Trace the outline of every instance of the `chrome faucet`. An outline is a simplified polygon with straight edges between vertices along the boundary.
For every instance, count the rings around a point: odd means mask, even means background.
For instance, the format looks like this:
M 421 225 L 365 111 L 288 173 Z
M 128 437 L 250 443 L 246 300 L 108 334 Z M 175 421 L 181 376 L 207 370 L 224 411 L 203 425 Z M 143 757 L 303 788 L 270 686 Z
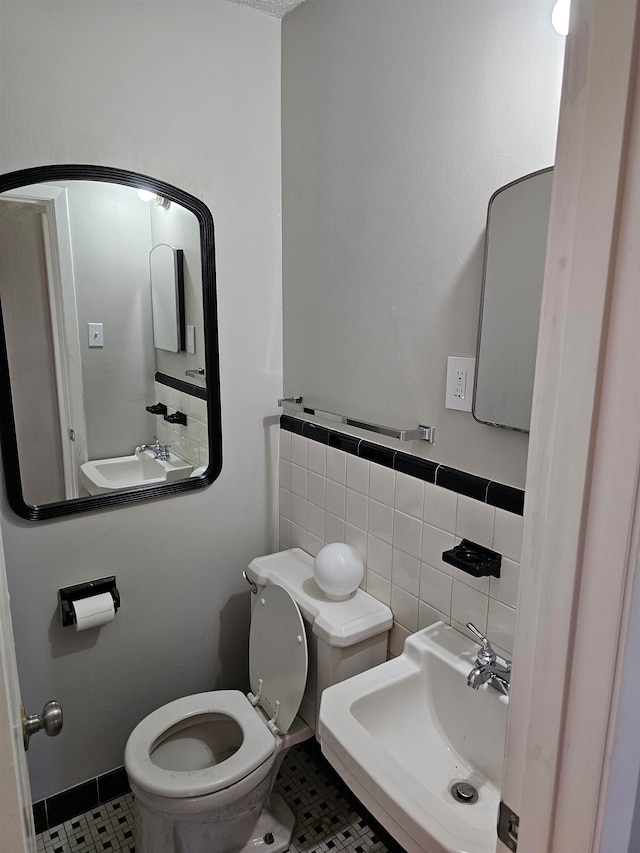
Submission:
M 465 627 L 483 644 L 477 655 L 474 667 L 468 675 L 467 684 L 476 690 L 482 685 L 486 683 L 504 695 L 509 696 L 510 686 L 511 661 L 499 662 L 497 657 L 489 641 L 470 621 Z
M 155 458 L 161 461 L 170 461 L 169 444 L 165 445 L 160 444 L 159 439 L 154 435 L 155 442 L 153 445 L 141 444 L 135 448 L 135 454 L 141 453 L 147 450 L 149 450 L 153 452 Z

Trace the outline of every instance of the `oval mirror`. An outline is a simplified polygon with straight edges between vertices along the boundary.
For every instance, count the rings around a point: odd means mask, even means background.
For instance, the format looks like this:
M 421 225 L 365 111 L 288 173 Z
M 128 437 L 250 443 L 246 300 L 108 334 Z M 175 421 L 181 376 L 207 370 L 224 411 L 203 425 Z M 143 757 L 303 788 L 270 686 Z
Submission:
M 222 466 L 213 219 L 205 203 L 166 182 L 137 173 L 103 166 L 61 165 L 33 168 L 0 175 L 0 443 L 8 502 L 17 515 L 30 520 L 46 519 L 194 490 L 209 485 L 219 474 Z M 152 257 L 160 258 L 158 293 L 152 291 Z

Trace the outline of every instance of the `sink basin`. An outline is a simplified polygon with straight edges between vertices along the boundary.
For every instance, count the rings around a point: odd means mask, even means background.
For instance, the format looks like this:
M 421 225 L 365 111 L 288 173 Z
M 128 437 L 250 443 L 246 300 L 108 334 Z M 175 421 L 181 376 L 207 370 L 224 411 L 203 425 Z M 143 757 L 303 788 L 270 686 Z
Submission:
M 496 830 L 502 771 L 508 699 L 487 684 L 476 691 L 466 685 L 479 646 L 454 629 L 439 622 L 407 638 L 402 655 L 323 691 L 319 719 L 319 735 L 323 753 L 364 805 L 409 853 L 495 853 L 497 838 Z M 478 792 L 477 802 L 459 802 L 450 791 L 459 782 L 470 783 Z
M 89 461 L 81 464 L 81 477 L 84 486 L 91 496 L 132 487 L 163 483 L 188 477 L 194 467 L 171 453 L 168 461 L 157 459 L 149 449 L 129 456 Z

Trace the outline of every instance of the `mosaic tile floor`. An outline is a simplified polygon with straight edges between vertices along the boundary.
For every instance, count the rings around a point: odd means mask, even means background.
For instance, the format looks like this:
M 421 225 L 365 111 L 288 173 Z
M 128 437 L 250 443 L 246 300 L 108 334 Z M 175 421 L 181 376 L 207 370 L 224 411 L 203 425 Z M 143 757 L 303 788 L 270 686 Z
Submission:
M 133 796 L 129 794 L 123 797 L 112 800 L 37 836 L 37 853 L 101 853 L 119 851 L 123 853 L 134 853 L 135 849 L 133 804 Z
M 274 790 L 284 798 L 297 816 L 290 853 L 403 853 L 402 849 L 376 824 L 334 773 L 319 753 L 315 744 L 303 744 L 291 750 L 284 761 Z M 103 805 L 37 836 L 37 851 L 44 853 L 135 853 L 133 798 L 130 794 Z

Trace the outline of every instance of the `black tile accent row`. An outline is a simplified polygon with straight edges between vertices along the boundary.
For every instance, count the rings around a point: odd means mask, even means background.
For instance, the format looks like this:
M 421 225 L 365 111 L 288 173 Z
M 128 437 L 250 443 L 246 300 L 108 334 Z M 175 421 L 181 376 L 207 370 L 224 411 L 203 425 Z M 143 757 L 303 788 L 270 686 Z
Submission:
M 33 804 L 33 810 L 35 829 L 37 834 L 45 831 L 110 800 L 128 793 L 130 789 L 128 778 L 124 767 L 120 767 Z
M 159 383 L 201 399 L 208 400 L 207 389 L 162 373 L 157 371 L 155 374 L 155 381 Z
M 419 457 L 399 451 L 303 420 L 282 414 L 280 421 L 281 428 L 395 470 L 437 485 L 499 508 L 523 516 L 524 500 L 524 491 L 520 489 L 484 478 Z

